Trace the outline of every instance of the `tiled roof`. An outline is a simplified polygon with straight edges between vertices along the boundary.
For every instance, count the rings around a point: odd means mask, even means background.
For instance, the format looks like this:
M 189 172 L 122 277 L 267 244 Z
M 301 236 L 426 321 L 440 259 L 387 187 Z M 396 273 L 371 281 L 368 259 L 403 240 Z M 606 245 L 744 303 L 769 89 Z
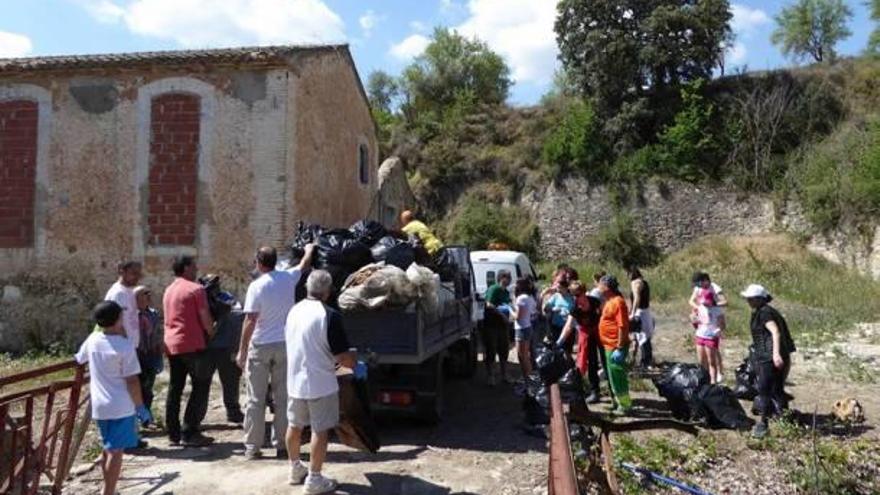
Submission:
M 109 54 L 83 55 L 72 55 L 0 59 L 0 75 L 24 72 L 87 69 L 127 68 L 163 66 L 178 66 L 198 64 L 219 65 L 281 65 L 287 63 L 290 57 L 301 52 L 348 50 L 348 46 L 344 44 L 337 45 L 290 45 L 197 50 L 144 52 Z

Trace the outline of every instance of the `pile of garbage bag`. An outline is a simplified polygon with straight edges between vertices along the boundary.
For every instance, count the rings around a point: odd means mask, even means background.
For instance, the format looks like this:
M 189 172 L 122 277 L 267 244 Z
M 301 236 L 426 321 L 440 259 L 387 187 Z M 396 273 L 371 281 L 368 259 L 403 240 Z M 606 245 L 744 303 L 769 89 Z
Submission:
M 339 308 L 344 311 L 373 310 L 389 307 L 405 307 L 416 300 L 426 313 L 433 313 L 439 310 L 439 294 L 442 289 L 439 276 L 429 269 L 412 263 L 405 271 L 394 265 L 389 265 L 384 261 L 367 265 L 354 273 L 346 279 L 338 299 Z
M 564 352 L 554 346 L 538 346 L 536 350 L 537 356 L 537 370 L 525 378 L 524 389 L 523 408 L 526 425 L 544 425 L 549 424 L 550 410 L 550 386 L 558 382 L 562 403 L 587 409 L 585 390 L 583 378 L 576 368 L 572 359 Z
M 675 418 L 687 421 L 704 422 L 707 426 L 715 428 L 743 429 L 750 427 L 752 423 L 731 389 L 720 385 L 710 384 L 707 371 L 698 365 L 693 364 L 677 363 L 667 370 L 659 377 L 653 380 L 658 393 L 667 400 L 670 410 Z
M 205 288 L 208 301 L 209 310 L 214 320 L 218 321 L 222 319 L 231 312 L 238 302 L 234 295 L 229 292 L 222 289 L 219 275 L 213 274 L 208 274 L 199 278 L 198 282 Z

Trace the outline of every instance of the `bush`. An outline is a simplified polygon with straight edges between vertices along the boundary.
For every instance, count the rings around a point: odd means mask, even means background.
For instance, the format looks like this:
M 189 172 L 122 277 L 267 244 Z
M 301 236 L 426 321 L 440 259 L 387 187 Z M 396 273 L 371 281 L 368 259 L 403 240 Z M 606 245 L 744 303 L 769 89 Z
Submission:
M 620 213 L 616 215 L 613 220 L 595 235 L 587 239 L 587 247 L 599 260 L 617 264 L 625 268 L 634 267 L 646 267 L 655 265 L 661 260 L 662 254 L 659 248 L 649 239 L 640 233 L 635 227 L 632 218 L 628 215 Z
M 667 175 L 689 181 L 693 181 L 719 176 L 719 171 L 717 158 L 719 149 L 718 140 L 714 133 L 714 120 L 715 108 L 703 95 L 705 81 L 701 79 L 684 86 L 681 91 L 682 109 L 675 115 L 673 124 L 664 129 L 658 138 L 662 171 Z
M 510 249 L 525 252 L 531 257 L 536 257 L 539 237 L 538 230 L 527 211 L 520 207 L 504 206 L 474 195 L 466 198 L 447 224 L 446 239 L 452 243 L 467 245 L 471 250 L 486 249 L 490 243 L 502 243 L 508 245 Z
M 880 212 L 880 121 L 864 125 L 846 125 L 835 134 L 820 143 L 804 148 L 792 158 L 789 176 L 796 197 L 804 208 L 807 218 L 818 232 L 829 232 L 843 225 L 859 227 L 874 227 Z
M 602 144 L 596 115 L 591 106 L 582 99 L 572 99 L 557 123 L 554 130 L 547 138 L 543 145 L 542 154 L 543 161 L 549 167 L 551 178 L 557 178 L 564 174 L 577 171 L 590 178 L 601 178 L 603 173 L 600 163 L 604 155 L 604 148 Z

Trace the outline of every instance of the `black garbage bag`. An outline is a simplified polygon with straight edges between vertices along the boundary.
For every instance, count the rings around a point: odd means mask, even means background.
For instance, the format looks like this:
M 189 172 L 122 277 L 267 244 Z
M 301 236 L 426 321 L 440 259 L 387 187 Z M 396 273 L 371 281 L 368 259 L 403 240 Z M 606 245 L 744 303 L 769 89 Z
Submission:
M 693 398 L 700 387 L 709 383 L 708 372 L 698 365 L 681 363 L 677 363 L 653 381 L 659 394 L 666 399 L 673 416 L 678 419 L 687 420 L 699 418 L 699 408 Z
M 538 390 L 534 398 L 541 408 L 545 411 L 549 412 L 550 408 L 550 394 L 549 387 L 543 384 Z
M 323 232 L 324 228 L 316 224 L 306 224 L 303 222 L 299 222 L 296 232 L 288 244 L 291 252 L 291 257 L 295 259 L 300 259 L 304 254 L 305 246 L 310 243 L 316 243 Z
M 536 360 L 536 365 L 540 376 L 544 384 L 548 385 L 555 383 L 574 367 L 573 361 L 564 349 L 553 347 L 545 347 L 539 351 Z
M 562 376 L 558 382 L 561 392 L 574 392 L 583 394 L 584 389 L 583 378 L 579 371 L 575 368 L 572 368 Z
M 757 396 L 756 379 L 757 379 L 753 361 L 750 353 L 737 368 L 735 373 L 736 379 L 736 384 L 733 390 L 734 394 L 738 399 L 747 400 L 752 400 Z
M 341 228 L 323 232 L 319 237 L 317 244 L 317 257 L 322 265 L 335 265 L 346 268 L 351 273 L 372 262 L 372 255 L 369 247 L 358 239 L 349 231 Z
M 354 236 L 354 238 L 371 247 L 377 243 L 381 239 L 386 236 L 387 232 L 385 228 L 378 222 L 371 220 L 364 219 L 357 222 L 350 227 L 349 230 Z
M 456 280 L 460 270 L 456 259 L 452 252 L 443 247 L 434 257 L 433 260 L 433 265 L 434 271 L 439 275 L 441 282 L 452 282 Z
M 715 428 L 724 428 L 737 430 L 750 428 L 753 424 L 731 389 L 727 387 L 718 385 L 702 385 L 692 397 L 696 407 L 697 417 L 705 419 L 708 426 Z
M 376 261 L 383 261 L 388 265 L 392 265 L 405 270 L 415 261 L 415 252 L 413 246 L 409 242 L 401 240 L 391 236 L 385 236 L 375 243 L 371 249 L 372 258 Z

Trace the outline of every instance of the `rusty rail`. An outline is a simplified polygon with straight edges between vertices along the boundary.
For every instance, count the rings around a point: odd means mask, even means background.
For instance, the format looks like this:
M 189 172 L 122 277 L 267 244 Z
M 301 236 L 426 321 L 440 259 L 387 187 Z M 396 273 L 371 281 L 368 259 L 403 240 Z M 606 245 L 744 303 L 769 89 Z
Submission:
M 79 447 L 79 440 L 72 446 L 77 416 L 88 403 L 88 394 L 82 391 L 89 379 L 85 368 L 72 361 L 66 361 L 0 378 L 0 495 L 35 495 L 43 485 L 54 495 L 60 495 L 63 483 L 69 472 Z M 2 389 L 15 385 L 25 385 L 31 380 L 48 378 L 55 373 L 72 370 L 75 377 L 54 380 L 46 384 L 4 394 Z M 77 438 L 82 438 L 79 431 Z
M 558 384 L 552 384 L 550 388 L 550 403 L 551 407 L 550 428 L 550 451 L 548 485 L 549 495 L 578 495 L 577 483 L 569 433 L 569 427 L 562 401 Z

